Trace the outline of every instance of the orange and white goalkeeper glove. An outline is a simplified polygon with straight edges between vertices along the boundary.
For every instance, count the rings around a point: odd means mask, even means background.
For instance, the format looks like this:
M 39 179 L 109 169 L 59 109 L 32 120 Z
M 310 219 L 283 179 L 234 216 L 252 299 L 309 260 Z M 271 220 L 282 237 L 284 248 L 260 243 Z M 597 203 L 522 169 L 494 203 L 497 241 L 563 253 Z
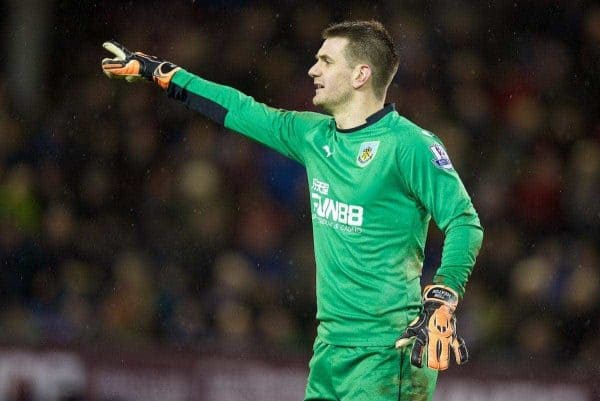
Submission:
M 135 82 L 141 80 L 153 81 L 166 91 L 173 76 L 180 68 L 172 63 L 159 59 L 154 56 L 150 56 L 140 52 L 131 52 L 120 44 L 114 41 L 108 41 L 103 43 L 104 48 L 115 55 L 115 58 L 104 58 L 102 61 L 102 67 L 103 71 L 109 78 L 120 79 L 124 79 L 129 82 Z
M 414 340 L 411 356 L 411 363 L 419 368 L 423 366 L 423 359 L 424 349 L 427 348 L 427 356 L 426 365 L 430 368 L 437 370 L 446 370 L 449 365 L 451 348 L 457 364 L 465 364 L 468 360 L 468 352 L 464 340 L 456 334 L 456 319 L 454 312 L 458 303 L 458 294 L 450 288 L 440 285 L 428 285 L 423 292 L 423 309 L 419 317 L 413 321 L 402 335 L 396 342 L 396 348 L 400 348 L 410 344 Z

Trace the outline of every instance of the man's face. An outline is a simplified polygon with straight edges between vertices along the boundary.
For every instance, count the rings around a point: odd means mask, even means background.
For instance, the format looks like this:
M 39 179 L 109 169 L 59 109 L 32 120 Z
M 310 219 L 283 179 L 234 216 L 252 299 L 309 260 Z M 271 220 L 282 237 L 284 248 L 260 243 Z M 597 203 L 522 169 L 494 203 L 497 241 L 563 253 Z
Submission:
M 347 61 L 344 55 L 344 50 L 349 40 L 345 38 L 333 37 L 324 41 L 316 56 L 317 62 L 309 69 L 308 74 L 314 81 L 316 93 L 313 99 L 313 105 L 321 107 L 330 112 L 332 112 L 344 104 L 351 98 L 353 93 L 352 80 L 352 76 L 353 70 Z

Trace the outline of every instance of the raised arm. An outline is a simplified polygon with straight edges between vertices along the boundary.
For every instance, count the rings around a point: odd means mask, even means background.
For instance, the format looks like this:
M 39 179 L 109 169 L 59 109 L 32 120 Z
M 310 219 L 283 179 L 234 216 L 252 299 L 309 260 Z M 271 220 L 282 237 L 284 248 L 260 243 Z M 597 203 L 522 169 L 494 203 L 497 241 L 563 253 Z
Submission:
M 115 55 L 113 59 L 105 58 L 102 62 L 102 69 L 109 78 L 124 79 L 131 83 L 142 80 L 155 82 L 166 91 L 168 96 L 183 103 L 189 108 L 202 114 L 220 124 L 249 137 L 303 164 L 304 134 L 317 125 L 328 121 L 329 117 L 318 113 L 287 111 L 273 108 L 261 103 L 233 88 L 203 79 L 173 64 L 139 52 L 131 52 L 117 42 L 105 42 L 103 47 Z

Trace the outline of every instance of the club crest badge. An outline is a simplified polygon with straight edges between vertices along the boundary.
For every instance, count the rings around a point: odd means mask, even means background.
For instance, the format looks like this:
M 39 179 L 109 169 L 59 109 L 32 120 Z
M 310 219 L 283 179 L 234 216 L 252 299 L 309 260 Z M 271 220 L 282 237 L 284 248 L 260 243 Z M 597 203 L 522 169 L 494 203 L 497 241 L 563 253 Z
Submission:
M 362 143 L 359 149 L 358 155 L 356 160 L 359 167 L 364 167 L 370 163 L 376 155 L 380 142 L 378 141 L 374 141 L 370 142 L 366 142 Z

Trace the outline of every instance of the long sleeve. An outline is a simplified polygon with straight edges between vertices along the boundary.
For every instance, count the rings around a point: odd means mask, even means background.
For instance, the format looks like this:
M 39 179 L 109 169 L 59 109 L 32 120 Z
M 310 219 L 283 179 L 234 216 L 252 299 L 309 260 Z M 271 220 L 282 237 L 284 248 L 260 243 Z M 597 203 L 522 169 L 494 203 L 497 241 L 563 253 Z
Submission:
M 288 111 L 272 108 L 256 101 L 252 98 L 233 88 L 208 81 L 181 69 L 174 76 L 167 90 L 168 96 L 182 102 L 189 108 L 202 114 L 216 122 L 226 127 L 249 137 L 303 164 L 304 136 L 309 129 L 330 118 L 320 113 Z
M 438 138 L 426 132 L 415 136 L 404 152 L 404 157 L 408 158 L 409 171 L 405 172 L 406 183 L 410 190 L 421 205 L 432 217 L 445 236 L 441 264 L 434 277 L 434 282 L 438 284 L 444 284 L 457 291 L 460 296 L 464 295 L 465 287 L 473 268 L 483 239 L 483 229 L 469 196 L 458 174 L 454 169 L 445 149 Z

